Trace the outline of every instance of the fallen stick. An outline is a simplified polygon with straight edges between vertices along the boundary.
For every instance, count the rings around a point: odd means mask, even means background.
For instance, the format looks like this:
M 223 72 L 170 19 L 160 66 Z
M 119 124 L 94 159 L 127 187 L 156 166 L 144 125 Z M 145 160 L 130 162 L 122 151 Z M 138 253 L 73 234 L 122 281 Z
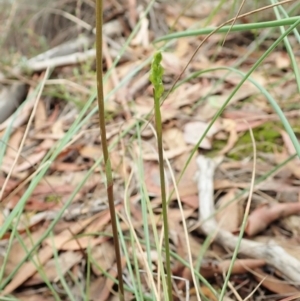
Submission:
M 214 241 L 226 248 L 234 250 L 238 242 L 238 238 L 231 233 L 220 228 L 215 219 L 214 196 L 213 180 L 214 176 L 214 172 L 217 164 L 214 160 L 199 155 L 197 162 L 199 170 L 198 183 L 199 209 L 200 230 L 205 234 L 214 236 Z M 251 258 L 262 259 L 266 261 L 266 263 L 274 267 L 295 284 L 299 285 L 300 281 L 300 261 L 289 254 L 281 247 L 271 240 L 267 244 L 256 242 L 243 238 L 240 244 L 239 253 Z

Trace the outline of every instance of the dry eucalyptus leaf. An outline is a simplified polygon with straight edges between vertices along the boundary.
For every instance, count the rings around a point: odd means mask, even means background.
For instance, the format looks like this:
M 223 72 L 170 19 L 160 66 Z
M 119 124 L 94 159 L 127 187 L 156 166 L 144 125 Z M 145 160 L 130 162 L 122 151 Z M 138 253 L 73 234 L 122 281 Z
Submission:
M 194 122 L 191 122 L 186 124 L 184 128 L 184 138 L 186 142 L 187 143 L 191 144 L 196 145 L 206 130 L 209 124 L 209 123 L 198 121 Z M 222 129 L 222 128 L 219 122 L 215 122 L 210 129 L 200 144 L 199 147 L 205 149 L 211 149 L 212 145 L 211 140 L 214 135 Z

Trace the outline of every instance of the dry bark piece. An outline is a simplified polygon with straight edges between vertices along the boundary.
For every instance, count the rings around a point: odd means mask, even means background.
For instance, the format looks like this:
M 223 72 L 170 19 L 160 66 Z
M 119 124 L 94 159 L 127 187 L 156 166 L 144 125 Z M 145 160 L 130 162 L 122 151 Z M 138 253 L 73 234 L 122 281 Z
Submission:
M 229 232 L 219 228 L 214 216 L 215 216 L 214 199 L 214 194 L 213 180 L 216 163 L 214 160 L 202 156 L 198 156 L 197 161 L 198 167 L 200 171 L 200 175 L 198 179 L 199 201 L 199 210 L 200 214 L 199 217 L 201 224 L 199 229 L 207 235 L 214 237 L 214 240 L 225 248 L 233 250 L 235 249 L 239 241 L 238 237 L 235 236 Z M 284 249 L 274 242 L 272 241 L 266 244 L 252 241 L 243 238 L 240 242 L 239 253 L 251 258 L 261 259 L 266 261 L 266 263 L 278 269 L 285 277 L 298 284 L 300 283 L 300 261 L 287 253 Z
M 30 59 L 29 59 L 27 63 L 29 68 L 31 63 L 41 61 L 45 61 L 45 60 L 53 58 L 72 54 L 73 53 L 79 51 L 88 47 L 91 45 L 92 39 L 87 37 L 88 36 L 80 36 L 80 37 L 74 40 L 68 41 L 50 49 L 45 52 L 38 55 Z

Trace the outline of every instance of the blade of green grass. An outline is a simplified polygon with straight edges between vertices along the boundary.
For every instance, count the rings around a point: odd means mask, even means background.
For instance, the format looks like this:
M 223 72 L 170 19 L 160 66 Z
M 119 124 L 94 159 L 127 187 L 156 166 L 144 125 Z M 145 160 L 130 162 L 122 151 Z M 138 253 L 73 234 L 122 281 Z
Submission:
M 288 25 L 292 25 L 299 20 L 299 17 L 291 17 L 283 19 L 272 21 L 259 22 L 255 23 L 241 24 L 236 24 L 232 26 L 224 26 L 218 29 L 214 27 L 215 28 L 204 28 L 197 30 L 193 30 L 181 32 L 178 32 L 158 38 L 155 42 L 158 42 L 167 40 L 176 39 L 194 36 L 204 35 L 209 34 L 215 31 L 215 33 L 225 33 L 229 30 L 233 32 L 246 31 L 267 28 L 276 27 Z
M 255 81 L 250 78 L 251 74 L 274 49 L 280 44 L 284 37 L 291 33 L 300 23 L 300 18 L 298 18 L 297 22 L 282 34 L 268 49 L 254 65 L 250 69 L 246 74 L 243 73 L 238 70 L 232 69 L 229 67 L 225 67 L 222 69 L 227 69 L 236 72 L 242 76 L 242 80 L 235 88 L 224 103 L 220 109 L 215 115 L 195 147 L 191 153 L 188 160 L 179 177 L 178 183 L 182 177 L 182 176 L 196 151 L 204 138 L 214 123 L 221 114 L 236 92 L 240 89 L 244 82 L 248 79 L 264 94 L 279 117 L 292 141 L 292 142 L 298 155 L 300 159 L 300 146 L 296 136 L 284 114 L 279 106 L 273 98 L 267 91 L 267 90 L 260 85 Z M 174 189 L 171 195 L 174 193 Z M 201 70 L 198 74 L 202 72 Z
M 96 168 L 103 162 L 103 158 L 99 158 L 94 164 L 87 172 L 82 181 L 75 189 L 71 196 L 67 199 L 65 203 L 55 218 L 51 223 L 42 236 L 38 240 L 33 248 L 28 252 L 23 260 L 19 263 L 11 274 L 11 278 L 17 272 L 20 267 L 31 255 L 35 248 L 39 246 L 46 237 L 50 234 L 54 227 L 61 218 L 69 206 L 76 195 L 82 188 L 90 176 L 94 173 Z M 22 213 L 24 205 L 26 201 L 31 194 L 36 185 L 46 172 L 51 162 L 46 162 L 48 166 L 41 166 L 38 171 L 35 179 L 30 184 L 28 188 L 24 193 L 19 202 L 7 219 L 4 221 L 7 227 L 6 229 L 0 228 L 0 237 L 4 235 L 10 227 L 14 218 L 18 215 Z M 131 130 L 134 125 L 130 125 L 121 135 L 120 138 L 124 136 Z M 4 288 L 9 281 L 10 280 L 5 280 L 0 283 L 0 291 Z M 119 139 L 115 139 L 111 146 L 112 148 L 118 143 Z
M 152 264 L 151 259 L 151 243 L 149 227 L 148 220 L 148 215 L 147 208 L 151 208 L 149 197 L 149 195 L 145 189 L 144 185 L 139 185 L 140 194 L 143 201 L 141 201 L 142 214 L 143 220 L 143 227 L 144 235 L 146 243 L 146 249 L 148 266 L 151 268 Z M 138 156 L 138 174 L 140 179 L 144 179 L 145 177 L 142 156 Z M 138 145 L 140 150 L 142 150 L 142 146 L 141 129 L 139 124 L 137 122 L 136 127 L 137 139 Z M 154 296 L 154 288 L 151 289 L 152 296 Z M 134 153 L 133 156 L 134 158 Z
M 288 11 L 288 12 L 280 5 L 279 4 L 278 8 L 284 17 L 285 18 L 290 18 L 289 13 L 293 11 L 293 8 L 290 8 Z M 300 36 L 298 31 L 296 27 L 293 32 L 298 42 L 299 44 L 300 42 Z M 277 1 L 273 3 L 278 3 L 278 1 Z M 300 4 L 296 5 L 299 6 L 299 5 Z M 274 8 L 275 10 L 275 7 Z
M 226 291 L 230 276 L 236 259 L 238 254 L 241 242 L 243 238 L 246 227 L 247 226 L 248 218 L 250 210 L 251 201 L 254 189 L 255 181 L 256 163 L 257 165 L 256 156 L 256 145 L 254 136 L 252 131 L 250 127 L 250 132 L 251 138 L 253 145 L 253 169 L 250 187 L 249 194 L 244 214 L 241 227 L 240 228 L 240 232 L 238 236 L 238 241 L 233 253 L 229 267 L 225 279 L 220 295 L 219 300 L 223 301 Z
M 52 244 L 53 253 L 53 257 L 55 262 L 56 270 L 57 271 L 60 282 L 64 290 L 64 291 L 68 297 L 68 300 L 72 301 L 76 301 L 76 299 L 71 290 L 64 276 L 61 271 L 61 269 L 59 265 L 59 259 L 58 252 L 55 245 L 53 232 L 50 232 L 50 240 Z
M 300 76 L 298 64 L 295 57 L 292 47 L 288 38 L 289 37 L 285 37 L 283 41 L 288 54 L 290 58 L 296 81 L 297 82 L 298 92 L 300 92 Z M 282 20 L 281 16 L 279 12 L 279 7 L 274 7 L 274 11 L 276 16 L 278 20 Z M 282 26 L 279 27 L 281 34 L 284 34 L 285 28 Z M 299 34 L 296 28 L 293 31 L 295 36 L 299 38 Z M 271 0 L 271 2 L 275 4 L 276 2 L 277 1 Z

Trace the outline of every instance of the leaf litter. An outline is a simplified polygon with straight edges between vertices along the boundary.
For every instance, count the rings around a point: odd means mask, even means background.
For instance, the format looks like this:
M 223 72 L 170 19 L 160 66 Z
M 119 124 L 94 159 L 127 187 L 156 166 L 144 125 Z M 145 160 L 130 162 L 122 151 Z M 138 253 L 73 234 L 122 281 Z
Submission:
M 252 130 L 256 139 L 258 160 L 252 205 L 244 237 L 267 245 L 269 241 L 276 241 L 287 253 L 300 260 L 297 245 L 299 241 L 299 159 L 295 158 L 267 177 L 261 178 L 295 153 L 294 147 L 267 101 L 252 84 L 246 82 L 234 96 L 220 117 L 205 137 L 185 170 L 185 166 L 192 150 L 216 113 L 241 79 L 236 73 L 216 69 L 180 85 L 162 104 L 163 134 L 165 154 L 173 169 L 166 172 L 170 202 L 170 231 L 173 251 L 183 258 L 187 258 L 186 240 L 176 196 L 172 191 L 177 186 L 183 207 L 183 214 L 189 230 L 188 238 L 194 263 L 202 256 L 199 268 L 200 274 L 216 287 L 221 288 L 233 252 L 213 238 L 203 255 L 206 234 L 195 230 L 198 226 L 198 211 L 206 200 L 198 199 L 196 154 L 201 154 L 210 157 L 223 156 L 223 161 L 216 170 L 214 181 L 214 197 L 218 227 L 235 235 L 239 233 L 247 199 L 252 170 L 253 152 L 248 133 Z M 12 294 L 21 300 L 52 300 L 50 291 L 45 284 L 44 276 L 54 285 L 62 299 L 66 298 L 60 276 L 66 277 L 73 294 L 80 297 L 81 291 L 90 290 L 90 300 L 113 300 L 116 286 L 107 273 L 116 278 L 115 260 L 103 174 L 104 166 L 98 163 L 93 173 L 76 195 L 48 238 L 34 246 L 72 194 L 101 155 L 97 116 L 93 115 L 58 153 L 46 174 L 33 190 L 24 207 L 20 221 L 14 221 L 21 242 L 15 238 L 12 247 L 7 250 L 4 276 L 8 278 L 20 262 L 24 262 L 2 288 L 2 294 Z M 108 140 L 110 144 L 116 143 L 111 152 L 117 208 L 121 219 L 121 229 L 126 237 L 133 231 L 125 220 L 124 205 L 129 198 L 132 222 L 139 237 L 143 240 L 141 205 L 142 197 L 140 168 L 145 172 L 142 179 L 154 213 L 154 219 L 148 218 L 149 226 L 152 221 L 161 230 L 161 205 L 156 145 L 154 133 L 145 120 L 153 107 L 153 98 L 147 66 L 138 71 L 117 93 L 111 94 L 107 103 Z M 44 164 L 48 153 L 63 139 L 83 107 L 95 85 L 94 55 L 92 51 L 86 56 L 81 56 L 81 63 L 73 62 L 68 66 L 58 64 L 46 85 L 20 156 L 4 190 L 1 202 L 3 217 L 0 222 L 2 226 L 7 216 L 18 204 L 38 169 Z M 104 83 L 105 95 L 115 88 L 146 59 L 154 54 L 153 40 L 166 33 L 176 20 L 174 30 L 182 31 L 203 19 L 214 9 L 209 2 L 197 10 L 188 10 L 177 20 L 183 6 L 166 3 L 155 6 L 155 15 L 159 22 L 153 21 L 153 14 L 142 20 L 141 27 L 113 71 L 111 78 Z M 282 300 L 289 295 L 297 296 L 300 286 L 263 259 L 253 259 L 240 254 L 233 266 L 230 282 L 240 298 L 245 298 L 253 291 L 250 301 L 263 297 L 269 300 Z M 278 48 L 251 76 L 271 93 L 279 102 L 298 136 L 299 132 L 296 85 L 293 79 L 280 80 L 292 72 L 288 55 Z M 105 50 L 104 61 L 108 70 L 136 22 L 142 17 L 145 6 L 141 1 L 129 1 L 129 14 L 121 14 L 124 4 L 116 1 L 105 3 Z M 6 151 L 1 164 L 0 182 L 2 186 L 16 156 L 35 100 L 34 92 L 40 78 L 33 68 L 31 73 L 17 77 L 29 84 L 28 99 L 20 109 L 17 118 L 10 117 L 0 124 L 0 134 Z M 220 35 L 213 36 L 190 64 L 184 75 L 188 76 L 195 70 L 233 66 L 252 41 L 247 35 L 231 33 L 223 48 L 219 48 Z M 189 37 L 174 42 L 170 51 L 163 53 L 164 83 L 166 90 L 183 69 L 198 43 L 196 38 Z M 172 261 L 174 275 L 192 282 L 191 270 L 174 257 Z M 87 0 L 80 15 L 74 10 L 77 21 L 81 20 L 93 28 L 93 6 Z M 48 23 L 51 35 L 46 36 L 50 45 L 60 45 L 63 39 L 53 24 Z M 131 256 L 137 255 L 142 268 L 146 250 L 142 243 L 142 254 L 134 250 L 134 245 L 125 241 Z M 183 280 L 175 282 L 179 301 L 187 294 Z M 141 142 L 136 137 L 136 126 L 123 135 L 123 130 L 139 123 L 143 128 Z M 255 52 L 240 65 L 241 71 L 247 71 L 253 62 Z M 201 291 L 209 300 L 217 300 L 214 294 L 205 285 L 201 285 Z M 157 252 L 152 249 L 151 258 L 153 276 L 157 271 Z M 220 13 L 212 18 L 211 25 L 219 25 L 227 16 Z M 12 230 L 0 239 L 4 255 Z M 226 300 L 239 300 L 228 286 Z M 147 277 L 141 277 L 143 293 L 148 293 Z M 61 16 L 61 21 L 66 30 L 76 29 Z M 40 19 L 32 23 L 36 37 L 41 33 L 38 29 Z M 28 57 L 32 55 L 17 43 L 20 53 Z M 128 262 L 123 258 L 124 274 L 129 275 Z M 89 284 L 85 277 L 89 264 L 92 272 Z M 27 260 L 24 246 L 33 252 Z M 195 291 L 190 287 L 190 301 L 195 297 Z M 54 6 L 61 10 L 63 4 L 55 1 Z M 128 292 L 125 300 L 133 300 L 133 295 Z M 82 287 L 77 287 L 74 279 L 80 279 Z M 11 133 L 7 141 L 4 136 L 9 129 Z M 135 279 L 126 278 L 130 286 Z M 172 183 L 171 172 L 178 183 Z M 277 68 L 267 71 L 271 64 Z M 49 58 L 49 66 L 56 63 Z M 38 286 L 42 286 L 44 292 L 39 292 Z M 7 40 L 8 45 L 15 42 Z

